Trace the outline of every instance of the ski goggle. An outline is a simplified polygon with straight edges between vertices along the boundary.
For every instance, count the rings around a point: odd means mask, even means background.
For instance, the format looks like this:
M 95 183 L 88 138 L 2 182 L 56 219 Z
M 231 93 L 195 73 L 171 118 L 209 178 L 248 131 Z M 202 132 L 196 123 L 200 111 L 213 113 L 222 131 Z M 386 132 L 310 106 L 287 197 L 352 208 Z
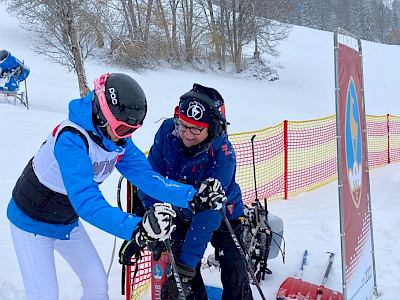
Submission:
M 130 137 L 134 131 L 142 126 L 141 124 L 135 125 L 131 125 L 125 122 L 116 119 L 112 113 L 107 103 L 105 92 L 105 85 L 106 81 L 110 74 L 108 73 L 102 75 L 94 80 L 94 86 L 95 90 L 101 110 L 108 123 L 112 131 L 116 136 L 116 137 L 120 139 Z

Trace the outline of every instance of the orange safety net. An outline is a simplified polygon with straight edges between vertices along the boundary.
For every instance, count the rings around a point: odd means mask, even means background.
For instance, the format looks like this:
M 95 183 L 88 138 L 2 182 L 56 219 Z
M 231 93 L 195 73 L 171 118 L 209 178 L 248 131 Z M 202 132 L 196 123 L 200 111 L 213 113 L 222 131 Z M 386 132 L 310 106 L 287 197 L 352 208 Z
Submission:
M 151 274 L 151 254 L 146 247 L 142 252 L 142 257 L 138 264 L 135 263 L 135 258 L 130 259 L 133 264 L 132 266 L 127 266 L 126 283 L 126 299 L 128 300 L 138 299 L 140 295 L 146 288 L 150 284 Z M 137 265 L 138 267 L 137 273 L 135 275 L 135 269 Z
M 257 188 L 257 195 L 260 200 L 265 198 L 269 201 L 293 197 L 301 192 L 308 191 L 330 182 L 336 178 L 337 163 L 336 156 L 336 125 L 334 116 L 326 118 L 302 122 L 292 122 L 286 121 L 274 127 L 253 132 L 234 134 L 230 135 L 230 140 L 234 147 L 237 158 L 237 172 L 236 179 L 242 190 L 242 199 L 246 205 L 255 201 L 255 184 Z M 253 147 L 252 146 L 251 139 L 254 135 Z M 255 170 L 256 179 L 254 182 L 254 166 Z M 254 165 L 252 159 L 254 149 Z
M 257 195 L 260 200 L 265 198 L 269 201 L 284 199 L 295 196 L 302 192 L 310 191 L 337 179 L 337 158 L 336 119 L 334 115 L 328 117 L 314 120 L 297 122 L 293 121 L 285 121 L 277 126 L 257 131 L 229 135 L 235 149 L 237 160 L 237 170 L 236 179 L 242 190 L 244 204 L 250 204 L 256 199 L 255 184 L 257 188 Z M 392 162 L 400 162 L 400 117 L 390 115 L 384 116 L 371 116 L 367 115 L 366 120 L 369 168 L 380 167 Z M 256 180 L 254 180 L 253 151 L 254 149 L 254 159 Z M 251 140 L 254 135 L 253 148 Z
M 288 154 L 287 188 L 286 197 L 293 197 L 300 193 L 312 190 L 328 183 L 337 178 L 336 127 L 336 120 L 334 115 L 326 118 L 302 122 L 288 122 L 288 129 L 287 134 L 288 144 L 287 148 Z
M 388 163 L 400 162 L 400 117 L 398 116 L 387 115 L 388 121 L 388 129 L 389 135 L 388 133 L 389 145 L 389 156 Z
M 369 167 L 371 168 L 383 166 L 387 164 L 389 156 L 388 141 L 388 127 L 387 116 L 368 116 L 368 114 L 366 118 L 367 138 L 367 144 L 369 163 Z
M 249 204 L 253 202 L 256 197 L 254 177 L 253 152 L 254 149 L 254 162 L 256 169 L 256 175 L 257 195 L 259 199 L 282 199 L 284 195 L 284 146 L 283 123 L 276 126 L 257 131 L 229 135 L 229 138 L 235 150 L 237 163 L 236 180 L 242 191 L 242 197 L 244 204 Z M 252 146 L 251 138 L 256 134 Z

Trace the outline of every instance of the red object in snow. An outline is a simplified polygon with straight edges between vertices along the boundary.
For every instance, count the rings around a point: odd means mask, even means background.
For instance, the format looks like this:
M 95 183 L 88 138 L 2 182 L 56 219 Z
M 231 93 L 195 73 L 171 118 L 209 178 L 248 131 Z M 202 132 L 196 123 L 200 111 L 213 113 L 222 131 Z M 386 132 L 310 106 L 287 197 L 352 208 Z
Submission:
M 343 300 L 343 294 L 339 292 L 314 284 L 298 279 L 292 277 L 288 277 L 281 285 L 277 293 L 277 298 L 275 299 L 282 300 L 286 299 L 307 300 Z

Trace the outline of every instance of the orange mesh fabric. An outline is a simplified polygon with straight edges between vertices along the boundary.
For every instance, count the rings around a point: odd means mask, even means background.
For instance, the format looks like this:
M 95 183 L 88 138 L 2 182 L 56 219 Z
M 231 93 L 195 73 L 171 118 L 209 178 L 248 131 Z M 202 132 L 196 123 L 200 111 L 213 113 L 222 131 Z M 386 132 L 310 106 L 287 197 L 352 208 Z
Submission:
M 127 270 L 126 279 L 127 286 L 126 299 L 129 300 L 134 299 L 138 299 L 140 295 L 146 288 L 150 284 L 151 276 L 151 254 L 146 247 L 142 253 L 142 259 L 138 263 L 138 270 L 135 277 L 133 277 L 135 272 L 136 264 L 131 266 L 127 266 Z M 130 259 L 135 263 L 135 258 Z
M 253 132 L 235 134 L 231 134 L 229 138 L 235 150 L 237 163 L 237 167 L 236 180 L 241 188 L 242 192 L 242 198 L 245 205 L 254 202 L 256 196 L 255 191 L 253 162 L 252 147 L 251 139 L 253 135 L 257 135 L 254 139 L 254 159 L 256 170 L 257 195 L 260 200 L 266 198 L 270 200 L 283 199 L 284 185 L 284 148 L 283 123 L 276 126 Z
M 383 166 L 388 163 L 388 157 L 389 153 L 388 148 L 388 127 L 387 116 L 368 116 L 368 114 L 366 118 L 367 138 L 368 153 L 369 163 L 369 167 L 371 168 Z
M 396 116 L 388 115 L 388 119 L 389 143 L 388 143 L 390 148 L 389 149 L 390 158 L 389 163 L 399 162 L 400 160 L 400 117 Z
M 334 115 L 326 118 L 302 122 L 288 122 L 288 130 L 287 134 L 288 144 L 287 149 L 288 155 L 287 193 L 288 197 L 293 197 L 302 192 L 309 191 L 333 181 L 337 178 L 336 127 L 336 120 Z

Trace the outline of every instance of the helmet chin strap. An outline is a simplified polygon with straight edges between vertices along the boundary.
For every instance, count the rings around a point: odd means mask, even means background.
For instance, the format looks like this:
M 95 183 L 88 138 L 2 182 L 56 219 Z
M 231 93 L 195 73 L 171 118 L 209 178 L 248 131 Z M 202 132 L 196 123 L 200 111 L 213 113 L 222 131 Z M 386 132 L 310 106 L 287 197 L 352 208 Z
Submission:
M 108 124 L 104 126 L 99 126 L 101 131 L 102 131 L 103 135 L 108 139 L 111 140 L 111 138 L 108 133 L 107 130 L 107 126 Z
M 95 128 L 98 129 L 100 129 L 104 137 L 112 141 L 112 140 L 107 131 L 108 122 L 107 124 L 106 122 L 106 124 L 102 126 L 98 124 L 95 124 Z
M 111 141 L 118 146 L 124 145 L 127 143 L 123 140 L 125 139 L 117 139 L 119 140 L 115 142 L 113 141 L 112 140 L 107 131 L 107 125 L 108 125 L 107 123 L 104 127 L 99 126 L 105 138 L 109 139 Z

